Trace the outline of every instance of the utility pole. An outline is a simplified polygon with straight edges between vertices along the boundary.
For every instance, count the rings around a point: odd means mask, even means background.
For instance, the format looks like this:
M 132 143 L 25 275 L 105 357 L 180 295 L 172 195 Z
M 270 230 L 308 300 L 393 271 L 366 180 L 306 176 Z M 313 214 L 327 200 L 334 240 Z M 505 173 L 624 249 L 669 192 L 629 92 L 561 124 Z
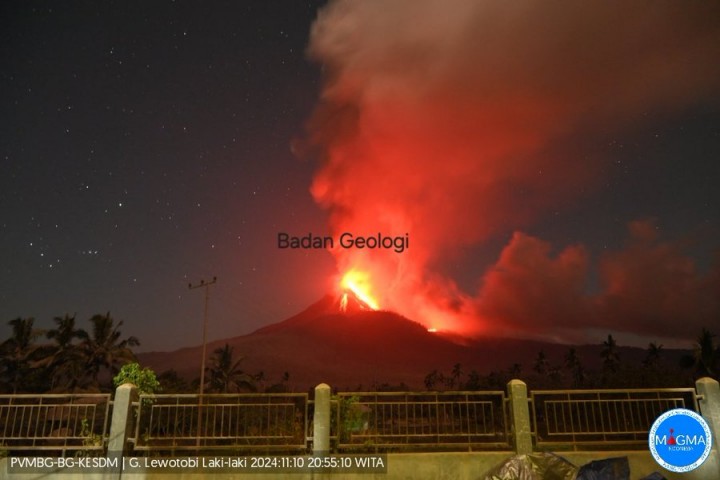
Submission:
M 205 288 L 205 298 L 203 322 L 203 332 L 202 353 L 201 364 L 200 383 L 198 403 L 198 428 L 197 447 L 200 443 L 200 437 L 202 433 L 202 402 L 204 393 L 205 373 L 206 352 L 207 344 L 208 305 L 209 301 L 209 287 L 217 282 L 217 277 L 214 276 L 211 282 L 206 282 L 201 279 L 199 284 L 196 285 L 188 284 L 189 289 Z

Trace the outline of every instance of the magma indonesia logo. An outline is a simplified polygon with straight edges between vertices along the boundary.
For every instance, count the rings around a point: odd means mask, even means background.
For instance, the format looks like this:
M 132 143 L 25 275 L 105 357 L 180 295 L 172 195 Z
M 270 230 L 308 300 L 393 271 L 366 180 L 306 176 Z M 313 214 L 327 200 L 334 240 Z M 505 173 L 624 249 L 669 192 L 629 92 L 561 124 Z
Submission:
M 666 412 L 656 419 L 649 432 L 649 446 L 651 454 L 659 465 L 672 472 L 688 472 L 697 468 L 706 460 L 710 453 L 712 445 L 712 436 L 707 422 L 698 414 L 690 410 L 679 408 Z

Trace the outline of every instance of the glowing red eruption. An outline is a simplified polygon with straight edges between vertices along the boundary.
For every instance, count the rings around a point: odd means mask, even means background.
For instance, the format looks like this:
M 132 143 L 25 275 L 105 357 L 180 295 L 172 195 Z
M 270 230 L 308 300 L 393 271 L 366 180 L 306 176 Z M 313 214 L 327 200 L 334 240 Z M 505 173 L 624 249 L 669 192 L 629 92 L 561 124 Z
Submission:
M 356 236 L 410 236 L 410 247 L 401 253 L 390 250 L 333 249 L 339 272 L 347 272 L 340 283 L 373 309 L 381 306 L 424 324 L 427 328 L 472 335 L 483 333 L 491 323 L 495 334 L 537 334 L 556 324 L 571 331 L 577 318 L 596 328 L 604 318 L 617 318 L 623 328 L 630 328 L 621 315 L 597 315 L 598 310 L 625 306 L 623 292 L 613 292 L 615 301 L 587 297 L 583 289 L 590 259 L 582 246 L 567 247 L 558 255 L 540 239 L 519 232 L 551 213 L 568 209 L 603 186 L 604 160 L 577 145 L 596 131 L 613 131 L 649 112 L 687 105 L 717 86 L 720 75 L 720 30 L 716 23 L 718 5 L 662 3 L 648 16 L 645 4 L 617 6 L 603 1 L 553 3 L 458 1 L 450 9 L 443 1 L 363 1 L 335 0 L 322 9 L 313 27 L 309 53 L 323 64 L 326 76 L 318 108 L 310 121 L 308 143 L 320 153 L 321 163 L 310 190 L 316 201 L 329 211 L 332 234 L 349 232 Z M 477 290 L 466 293 L 437 266 L 462 263 L 467 250 L 495 238 L 511 238 L 495 265 L 477 273 Z

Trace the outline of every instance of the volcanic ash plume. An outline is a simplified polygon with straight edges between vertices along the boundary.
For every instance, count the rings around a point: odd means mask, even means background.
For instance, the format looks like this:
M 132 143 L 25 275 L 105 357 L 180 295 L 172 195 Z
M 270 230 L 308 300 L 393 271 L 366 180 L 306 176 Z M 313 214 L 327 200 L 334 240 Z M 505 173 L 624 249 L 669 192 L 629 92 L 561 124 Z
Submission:
M 440 274 L 437 265 L 462 261 L 463 249 L 533 224 L 550 211 L 570 205 L 600 186 L 599 159 L 578 147 L 578 139 L 619 127 L 647 113 L 685 107 L 717 87 L 720 70 L 720 5 L 716 2 L 574 2 L 394 0 L 338 0 L 323 9 L 313 27 L 309 52 L 326 72 L 319 106 L 309 124 L 309 140 L 321 153 L 321 165 L 312 183 L 312 195 L 330 214 L 333 233 L 352 232 L 358 235 L 410 235 L 410 248 L 404 252 L 335 249 L 339 270 L 358 269 L 372 277 L 372 292 L 383 308 L 392 309 L 432 327 L 477 334 L 488 327 L 479 313 L 498 303 L 491 288 L 472 297 L 460 291 L 452 280 Z M 557 288 L 573 282 L 581 283 L 586 261 L 582 248 L 573 248 L 554 264 L 547 264 L 562 273 Z M 540 248 L 527 238 L 515 235 L 513 245 Z M 569 288 L 577 296 L 579 286 Z

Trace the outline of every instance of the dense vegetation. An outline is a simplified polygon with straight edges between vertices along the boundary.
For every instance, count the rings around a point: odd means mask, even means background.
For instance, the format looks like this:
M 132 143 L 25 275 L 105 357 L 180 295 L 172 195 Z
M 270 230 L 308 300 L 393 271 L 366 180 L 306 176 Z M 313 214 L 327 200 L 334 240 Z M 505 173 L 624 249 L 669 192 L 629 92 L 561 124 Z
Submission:
M 167 393 L 190 393 L 199 391 L 199 379 L 189 383 L 172 370 L 159 374 L 156 381 L 154 372 L 140 368 L 132 348 L 140 345 L 140 340 L 132 335 L 124 339 L 121 330 L 123 320 L 117 321 L 108 313 L 94 315 L 89 319 L 90 331 L 77 327 L 75 316 L 54 317 L 55 328 L 45 330 L 36 328 L 34 318 L 16 318 L 7 323 L 12 327 L 11 336 L 0 344 L 0 393 L 51 393 L 111 391 L 114 384 L 124 381 L 142 382 L 153 385 L 152 391 Z M 286 391 L 289 374 L 285 373 L 279 383 L 266 385 L 265 375 L 261 372 L 257 374 L 249 374 L 241 369 L 241 359 L 235 360 L 232 347 L 226 345 L 212 352 L 206 370 L 206 383 L 204 391 L 208 393 L 225 393 L 262 390 L 278 392 Z
M 521 364 L 514 364 L 505 370 L 492 372 L 482 376 L 475 369 L 465 373 L 461 364 L 455 364 L 449 372 L 431 371 L 425 378 L 425 387 L 429 390 L 480 390 L 484 389 L 503 390 L 508 381 L 514 378 L 523 379 L 532 389 L 573 388 L 641 388 L 684 387 L 691 386 L 694 380 L 701 377 L 719 378 L 720 348 L 716 346 L 713 333 L 703 328 L 692 351 L 674 362 L 666 359 L 663 345 L 652 343 L 648 344 L 643 360 L 637 363 L 622 360 L 616 340 L 610 334 L 600 345 L 600 368 L 593 370 L 585 366 L 576 348 L 569 347 L 560 362 L 552 363 L 543 350 L 538 353 L 530 370 L 525 370 Z
M 113 376 L 116 384 L 122 381 L 147 382 L 158 393 L 190 393 L 199 391 L 199 379 L 189 382 L 172 370 L 160 373 L 155 380 L 155 373 L 137 365 L 132 348 L 141 345 L 135 336 L 124 338 L 120 330 L 123 324 L 107 314 L 95 314 L 89 320 L 90 330 L 77 327 L 75 316 L 54 317 L 55 328 L 47 330 L 35 329 L 33 318 L 17 318 L 8 322 L 12 329 L 11 336 L 0 344 L 0 393 L 92 392 L 113 390 Z M 435 370 L 426 375 L 424 383 L 427 390 L 461 390 L 504 389 L 510 378 L 524 379 L 531 388 L 628 388 L 689 386 L 696 377 L 709 376 L 717 379 L 720 368 L 720 350 L 715 343 L 715 336 L 704 328 L 698 337 L 692 353 L 671 361 L 667 359 L 662 345 L 650 343 L 641 362 L 623 361 L 616 341 L 611 334 L 599 345 L 600 367 L 593 370 L 585 366 L 575 347 L 569 347 L 562 359 L 553 363 L 543 351 L 538 352 L 534 364 L 527 371 L 521 364 L 513 364 L 505 370 L 482 374 L 473 369 L 466 371 L 458 362 L 447 372 Z M 280 381 L 275 383 L 268 382 L 263 372 L 252 374 L 241 369 L 242 358 L 235 360 L 233 348 L 227 345 L 211 352 L 205 374 L 205 393 L 228 393 L 246 391 L 283 392 L 289 390 L 289 375 L 286 371 Z M 408 390 L 406 385 L 379 384 L 371 386 L 372 390 Z
M 90 331 L 77 327 L 75 316 L 54 317 L 55 328 L 44 330 L 35 328 L 34 318 L 17 318 L 8 322 L 12 328 L 11 336 L 0 344 L 0 389 L 5 393 L 98 391 L 109 385 L 109 378 L 118 373 L 121 366 L 136 360 L 131 348 L 140 344 L 136 337 L 123 338 L 120 329 L 123 321 L 116 321 L 108 314 L 95 314 L 89 319 Z M 46 341 L 40 342 L 43 337 Z

